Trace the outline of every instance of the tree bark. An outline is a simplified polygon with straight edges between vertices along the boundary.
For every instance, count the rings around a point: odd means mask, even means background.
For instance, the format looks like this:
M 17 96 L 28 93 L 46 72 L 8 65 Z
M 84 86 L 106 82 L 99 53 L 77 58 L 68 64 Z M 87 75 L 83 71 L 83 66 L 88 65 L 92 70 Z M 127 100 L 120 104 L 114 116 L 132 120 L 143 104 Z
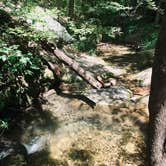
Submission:
M 75 0 L 69 0 L 68 5 L 68 16 L 72 18 L 73 18 L 74 14 L 74 9 L 75 5 L 73 4 L 75 4 Z
M 64 63 L 65 63 L 77 73 L 78 73 L 78 75 L 84 79 L 86 81 L 92 86 L 97 89 L 101 89 L 103 86 L 103 84 L 101 83 L 96 79 L 88 72 L 83 69 L 78 63 L 71 58 L 69 57 L 62 51 L 57 48 L 53 50 L 55 56 L 59 59 Z
M 150 96 L 149 105 L 149 111 L 150 115 L 149 120 L 149 135 L 148 148 L 149 166 L 166 166 L 166 15 L 164 15 L 158 40 L 157 42 L 155 55 L 153 68 L 152 75 L 152 79 Z
M 46 50 L 51 52 L 52 53 L 61 61 L 66 64 L 73 70 L 82 78 L 93 87 L 97 89 L 100 89 L 105 86 L 104 85 L 96 79 L 95 79 L 91 73 L 86 71 L 73 59 L 68 56 L 62 51 L 53 44 L 48 42 L 47 40 L 43 40 L 42 42 L 41 40 L 41 44 L 42 48 Z M 48 63 L 47 66 L 49 65 Z
M 161 1 L 159 0 L 158 2 L 158 6 L 156 12 L 155 20 L 155 24 L 159 24 L 161 11 L 160 12 L 161 8 Z

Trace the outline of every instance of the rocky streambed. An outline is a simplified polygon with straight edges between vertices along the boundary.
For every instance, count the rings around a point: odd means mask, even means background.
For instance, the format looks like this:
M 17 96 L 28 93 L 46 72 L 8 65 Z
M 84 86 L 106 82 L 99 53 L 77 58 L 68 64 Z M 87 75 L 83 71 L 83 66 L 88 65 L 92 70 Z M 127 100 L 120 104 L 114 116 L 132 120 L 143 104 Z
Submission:
M 0 165 L 6 166 L 10 165 L 47 166 L 138 166 L 145 165 L 146 150 L 145 149 L 146 134 L 148 119 L 147 103 L 148 101 L 149 85 L 144 87 L 133 80 L 128 78 L 128 68 L 119 67 L 119 71 L 116 65 L 114 65 L 115 73 L 114 78 L 117 78 L 117 85 L 105 89 L 97 90 L 90 88 L 83 89 L 83 87 L 78 88 L 83 92 L 79 94 L 75 94 L 74 91 L 68 93 L 64 92 L 57 94 L 55 90 L 52 89 L 44 93 L 43 97 L 45 101 L 40 107 L 40 111 L 33 106 L 16 115 L 14 125 L 10 126 L 10 130 L 5 134 L 5 138 L 1 139 L 0 146 Z M 85 66 L 95 73 L 101 74 L 104 72 L 110 73 L 112 64 L 106 63 L 100 58 L 101 61 L 94 62 L 95 57 L 84 58 L 88 55 L 83 55 L 77 60 L 82 62 L 82 66 Z M 86 60 L 86 63 L 83 63 Z
M 21 153 L 26 160 L 27 164 L 36 166 L 41 165 L 60 165 L 64 166 L 69 165 L 78 165 L 82 166 L 83 165 L 96 166 L 103 165 L 107 166 L 120 164 L 123 165 L 140 165 L 144 162 L 145 152 L 145 142 L 144 144 L 145 137 L 144 133 L 146 130 L 147 115 L 140 109 L 136 110 L 134 104 L 131 100 L 130 91 L 126 90 L 126 91 L 121 87 L 116 87 L 116 91 L 112 90 L 115 97 L 110 101 L 111 88 L 108 92 L 94 90 L 88 91 L 88 94 L 91 99 L 95 98 L 96 100 L 94 108 L 79 99 L 65 97 L 57 95 L 55 91 L 51 90 L 44 94 L 44 96 L 47 102 L 41 106 L 43 110 L 40 112 L 33 107 L 28 109 L 19 119 L 18 125 L 14 126 L 10 134 L 16 140 L 20 142 L 26 153 Z M 17 152 L 6 155 L 14 157 L 21 152 Z M 102 98 L 103 93 L 106 98 Z M 124 95 L 124 99 L 120 97 Z M 6 154 L 8 152 L 4 150 Z

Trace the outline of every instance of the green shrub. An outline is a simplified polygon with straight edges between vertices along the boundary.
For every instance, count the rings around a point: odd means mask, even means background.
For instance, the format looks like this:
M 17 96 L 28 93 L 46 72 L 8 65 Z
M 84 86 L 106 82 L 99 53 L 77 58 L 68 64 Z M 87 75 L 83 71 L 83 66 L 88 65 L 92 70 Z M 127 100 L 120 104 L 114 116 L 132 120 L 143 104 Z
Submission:
M 30 103 L 30 99 L 38 97 L 40 90 L 41 68 L 41 61 L 38 57 L 33 55 L 30 53 L 24 54 L 19 50 L 17 45 L 8 46 L 5 44 L 1 43 L 0 50 L 0 92 L 1 90 L 0 97 L 0 109 L 2 109 L 7 106 L 10 105 L 26 105 Z

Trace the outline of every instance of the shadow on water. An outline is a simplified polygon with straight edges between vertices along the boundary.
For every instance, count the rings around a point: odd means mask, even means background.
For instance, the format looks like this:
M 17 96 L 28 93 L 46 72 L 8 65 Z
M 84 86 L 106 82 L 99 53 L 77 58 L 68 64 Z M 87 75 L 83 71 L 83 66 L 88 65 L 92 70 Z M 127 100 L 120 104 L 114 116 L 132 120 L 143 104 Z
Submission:
M 148 130 L 148 121 L 143 120 L 140 118 L 144 116 L 140 112 L 142 111 L 135 113 L 130 112 L 126 113 L 117 109 L 111 111 L 112 116 L 110 117 L 109 118 L 110 114 L 98 113 L 97 112 L 83 117 L 77 120 L 82 121 L 84 121 L 89 124 L 96 128 L 98 130 L 102 132 L 107 132 L 112 133 L 113 138 L 114 137 L 121 137 L 119 143 L 120 141 L 120 146 L 119 155 L 126 159 L 127 160 L 134 160 L 141 161 L 141 162 L 143 166 L 145 161 L 146 163 L 146 145 L 148 134 L 147 136 Z M 131 145 L 129 144 L 133 144 L 136 148 L 136 151 L 132 154 L 124 149 L 122 148 L 125 146 Z
M 37 153 L 34 154 L 29 156 L 28 165 L 29 166 L 68 166 L 68 163 L 65 161 L 58 160 L 54 159 L 51 158 L 49 153 L 47 152 L 49 151 L 44 150 L 46 151 L 44 151 Z
M 104 134 L 109 132 L 113 137 L 117 137 L 122 136 L 120 140 L 122 143 L 121 147 L 117 148 L 121 149 L 120 156 L 125 157 L 126 160 L 132 160 L 131 158 L 141 161 L 139 160 L 144 161 L 145 151 L 145 144 L 143 139 L 147 139 L 145 134 L 147 131 L 147 123 L 141 120 L 140 117 L 143 116 L 141 113 L 137 112 L 137 114 L 130 112 L 120 111 L 119 109 L 106 112 L 87 111 L 83 114 L 81 114 L 81 117 L 76 117 L 78 122 L 84 121 L 86 125 L 81 129 L 86 131 L 85 127 L 92 128 Z M 58 119 L 54 116 L 48 111 L 42 111 L 44 110 L 39 111 L 32 107 L 28 109 L 23 113 L 15 114 L 15 125 L 11 126 L 12 130 L 8 135 L 10 139 L 10 136 L 16 137 L 15 139 L 19 140 L 23 139 L 26 144 L 30 145 L 32 144 L 35 145 L 35 141 L 39 141 L 43 136 L 47 135 L 46 137 L 50 134 L 48 133 L 54 134 L 59 125 Z M 88 150 L 84 146 L 83 148 L 73 147 L 68 147 L 64 144 L 65 148 L 63 161 L 62 158 L 52 159 L 47 146 L 43 150 L 27 155 L 27 166 L 37 166 L 39 165 L 44 166 L 48 165 L 53 166 L 69 166 L 68 159 L 73 161 L 73 163 L 77 163 L 81 166 L 94 166 L 94 161 L 93 154 Z M 137 152 L 133 154 L 131 154 L 123 150 L 123 145 L 125 146 L 134 139 L 138 139 L 137 138 L 134 133 L 138 132 L 138 126 L 140 131 L 145 137 L 142 138 L 140 142 L 134 140 L 133 144 L 136 144 Z M 60 138 L 65 140 L 66 136 L 65 134 Z M 58 128 L 64 133 L 63 129 Z M 77 137 L 77 131 L 74 136 Z M 132 123 L 128 123 L 129 119 Z M 93 133 L 93 129 L 89 131 Z M 75 143 L 79 145 L 79 141 Z M 51 144 L 51 146 L 55 146 L 55 144 Z M 83 123 L 76 123 L 81 125 Z M 54 139 L 59 137 L 53 137 Z M 31 138 L 29 142 L 29 138 Z M 35 146 L 32 148 L 33 150 Z
M 82 149 L 78 149 L 72 148 L 74 149 L 70 149 L 70 151 L 69 156 L 72 160 L 77 162 L 77 165 L 86 166 L 90 166 L 94 165 L 93 156 L 92 158 L 92 153 L 90 151 Z
M 29 135 L 33 136 L 35 131 L 35 130 L 39 130 L 41 133 L 44 132 L 48 131 L 51 132 L 55 132 L 55 131 L 58 127 L 58 118 L 53 116 L 49 111 L 37 110 L 35 107 L 31 107 L 23 111 L 15 111 L 13 114 L 13 112 L 9 110 L 8 117 L 9 119 L 10 117 L 11 121 L 7 135 L 9 135 L 10 139 L 12 136 L 12 135 L 19 140 L 22 138 L 22 134 L 26 133 L 25 132 L 25 130 L 26 128 L 28 133 L 29 131 Z
M 8 157 L 5 161 L 1 162 L 0 163 L 1 166 L 68 166 L 68 163 L 65 161 L 58 160 L 52 159 L 49 155 L 48 151 L 41 151 L 43 152 L 36 153 L 32 155 L 29 155 L 27 158 L 27 159 L 23 156 L 19 154 Z
M 16 110 L 18 111 L 12 110 L 8 110 L 3 116 L 4 119 L 6 115 L 9 120 L 9 129 L 5 132 L 5 136 L 7 140 L 10 140 L 10 142 L 16 142 L 21 143 L 20 147 L 24 146 L 26 150 L 26 154 L 19 153 L 13 154 L 7 157 L 7 159 L 3 160 L 3 166 L 8 166 L 13 164 L 13 166 L 20 166 L 24 165 L 29 166 L 37 166 L 39 165 L 44 166 L 49 165 L 54 166 L 66 166 L 65 164 L 61 164 L 61 162 L 59 161 L 55 161 L 50 158 L 47 148 L 49 142 L 49 138 L 50 134 L 54 133 L 58 127 L 59 126 L 59 122 L 57 117 L 53 116 L 49 111 L 38 110 L 34 107 L 30 107 L 24 111 Z M 60 163 L 59 165 L 56 163 Z
M 123 156 L 123 158 L 133 160 L 134 162 L 137 161 L 141 161 L 139 164 L 139 166 L 143 166 L 147 165 L 147 149 L 146 147 L 148 139 L 148 122 L 144 122 L 140 120 L 137 116 L 133 115 L 124 115 L 120 116 L 121 119 L 115 117 L 113 121 L 115 121 L 114 124 L 111 124 L 111 126 L 107 126 L 107 131 L 108 129 L 112 131 L 113 127 L 114 129 L 113 125 L 120 125 L 123 123 L 124 126 L 126 126 L 126 128 L 123 128 L 121 132 L 118 134 L 122 136 L 121 141 L 121 146 L 126 146 L 131 143 L 135 144 L 136 148 L 136 153 L 131 154 L 131 153 L 126 150 L 122 148 L 121 149 L 119 153 L 120 156 Z M 127 124 L 125 124 L 121 121 L 123 121 L 127 118 L 130 118 L 134 125 L 133 127 L 130 126 L 127 127 Z M 138 130 L 140 133 L 138 138 L 135 134 L 136 130 L 134 127 L 135 126 L 136 126 L 140 129 Z M 130 149 L 129 146 L 128 148 Z
M 58 91 L 58 95 L 59 95 L 66 98 L 74 99 L 78 99 L 84 102 L 88 105 L 93 108 L 96 106 L 96 103 L 91 100 L 87 97 L 83 95 L 69 93 L 65 93 L 60 91 Z

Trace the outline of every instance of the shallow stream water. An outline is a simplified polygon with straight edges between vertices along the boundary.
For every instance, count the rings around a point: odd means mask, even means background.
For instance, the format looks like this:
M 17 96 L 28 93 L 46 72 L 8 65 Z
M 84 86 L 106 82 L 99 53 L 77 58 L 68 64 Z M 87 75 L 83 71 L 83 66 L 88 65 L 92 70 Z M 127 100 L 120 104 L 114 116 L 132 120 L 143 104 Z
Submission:
M 20 118 L 19 125 L 14 127 L 11 134 L 25 146 L 28 153 L 27 160 L 28 166 L 114 166 L 118 165 L 131 166 L 136 166 L 143 165 L 145 154 L 144 134 L 146 123 L 145 115 L 141 115 L 138 111 L 132 112 L 128 109 L 121 109 L 112 105 L 108 105 L 104 104 L 96 106 L 95 108 L 91 108 L 88 104 L 80 100 L 62 97 L 57 95 L 55 91 L 52 90 L 48 92 L 43 96 L 47 99 L 46 103 L 42 105 L 42 111 L 39 111 L 33 108 L 29 108 Z

